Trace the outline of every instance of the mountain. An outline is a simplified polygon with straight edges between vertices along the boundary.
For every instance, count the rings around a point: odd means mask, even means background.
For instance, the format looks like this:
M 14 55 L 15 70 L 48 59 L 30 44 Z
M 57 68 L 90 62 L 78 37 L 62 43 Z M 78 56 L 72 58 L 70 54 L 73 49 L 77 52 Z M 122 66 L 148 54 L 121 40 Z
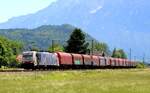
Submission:
M 142 59 L 144 53 L 148 59 L 149 57 L 150 59 L 150 45 L 149 40 L 150 34 L 149 29 L 150 31 L 150 18 L 149 20 L 150 12 L 150 1 L 148 0 L 58 0 L 46 8 L 37 12 L 37 13 L 22 16 L 9 19 L 7 22 L 3 23 L 0 24 L 0 28 L 6 29 L 9 28 L 28 28 L 32 29 L 42 25 L 55 24 L 53 25 L 66 24 L 70 24 L 81 28 L 89 34 L 95 38 L 100 41 L 104 41 L 110 45 L 112 49 L 115 47 L 125 49 L 128 54 L 129 54 L 130 47 L 132 51 L 132 58 L 134 57 L 135 58 Z
M 40 48 L 42 50 L 48 49 L 49 46 L 52 45 L 52 40 L 53 42 L 53 44 L 58 44 L 65 45 L 67 40 L 69 39 L 70 35 L 75 28 L 75 27 L 68 24 L 65 24 L 61 25 L 44 25 L 34 29 L 0 29 L 0 35 L 6 36 L 8 38 L 14 40 L 22 41 L 25 45 L 24 45 L 26 50 L 27 50 L 33 46 Z M 91 37 L 91 36 L 86 33 L 85 32 L 86 37 L 86 41 L 89 42 L 90 42 L 95 39 Z

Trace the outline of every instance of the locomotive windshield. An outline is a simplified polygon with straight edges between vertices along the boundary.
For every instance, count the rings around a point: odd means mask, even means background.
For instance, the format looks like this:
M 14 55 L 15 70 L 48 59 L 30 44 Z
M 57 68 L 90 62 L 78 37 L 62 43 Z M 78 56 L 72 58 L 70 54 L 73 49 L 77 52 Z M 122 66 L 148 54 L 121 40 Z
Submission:
M 27 54 L 24 54 L 23 57 L 23 61 L 32 61 L 33 59 L 33 55 L 29 54 L 31 55 Z

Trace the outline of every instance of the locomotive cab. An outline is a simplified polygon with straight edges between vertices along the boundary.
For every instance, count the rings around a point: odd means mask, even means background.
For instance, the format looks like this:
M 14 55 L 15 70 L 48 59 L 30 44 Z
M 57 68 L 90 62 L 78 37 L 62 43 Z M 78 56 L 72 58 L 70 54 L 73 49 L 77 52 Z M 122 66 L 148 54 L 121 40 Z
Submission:
M 23 68 L 25 68 L 30 69 L 31 67 L 31 69 L 35 67 L 34 66 L 38 65 L 37 64 L 36 51 L 26 51 L 28 52 L 23 52 L 23 58 L 22 62 L 23 60 L 22 64 Z

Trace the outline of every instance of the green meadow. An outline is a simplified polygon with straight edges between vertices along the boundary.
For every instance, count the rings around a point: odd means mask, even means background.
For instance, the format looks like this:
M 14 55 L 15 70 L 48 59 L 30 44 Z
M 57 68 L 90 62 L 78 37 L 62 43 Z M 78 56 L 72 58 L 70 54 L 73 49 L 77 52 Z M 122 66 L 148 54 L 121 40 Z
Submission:
M 40 72 L 36 71 L 32 72 L 0 72 L 0 93 L 150 93 L 150 69 L 134 69 L 126 70 L 128 69 L 114 70 L 110 70 L 104 69 L 106 70 L 77 70 L 69 71 L 71 70 L 65 71 L 50 71 Z

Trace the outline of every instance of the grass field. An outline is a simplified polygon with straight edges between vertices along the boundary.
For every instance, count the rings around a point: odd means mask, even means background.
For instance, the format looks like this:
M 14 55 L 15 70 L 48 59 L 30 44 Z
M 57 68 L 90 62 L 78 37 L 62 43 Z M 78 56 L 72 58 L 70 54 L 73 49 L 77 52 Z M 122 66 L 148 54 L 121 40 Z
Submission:
M 0 72 L 0 93 L 150 93 L 150 69 L 141 69 L 125 70 L 121 69 L 123 70 L 93 70 L 89 71 L 89 70 L 84 71 L 80 70 L 81 71 L 58 71 L 40 72 L 22 72 L 12 73 L 4 72 Z

